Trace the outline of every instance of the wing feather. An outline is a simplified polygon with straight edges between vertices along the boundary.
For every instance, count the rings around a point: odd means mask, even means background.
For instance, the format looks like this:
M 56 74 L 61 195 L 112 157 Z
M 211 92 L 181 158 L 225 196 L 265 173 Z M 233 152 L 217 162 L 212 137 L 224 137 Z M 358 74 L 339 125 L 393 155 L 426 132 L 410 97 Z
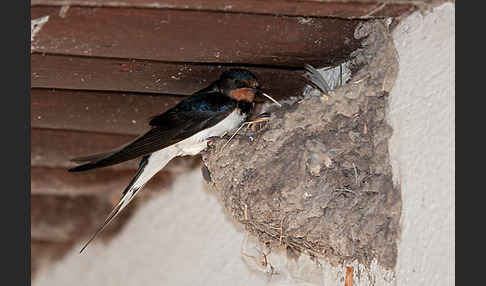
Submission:
M 153 127 L 149 131 L 123 146 L 109 152 L 73 159 L 78 162 L 88 162 L 68 170 L 71 172 L 75 172 L 88 170 L 96 168 L 104 167 L 133 159 L 159 150 L 185 139 L 206 128 L 213 126 L 230 114 L 236 106 L 236 101 L 219 93 L 211 92 L 212 93 L 197 94 L 185 99 L 168 111 L 152 119 L 149 124 Z

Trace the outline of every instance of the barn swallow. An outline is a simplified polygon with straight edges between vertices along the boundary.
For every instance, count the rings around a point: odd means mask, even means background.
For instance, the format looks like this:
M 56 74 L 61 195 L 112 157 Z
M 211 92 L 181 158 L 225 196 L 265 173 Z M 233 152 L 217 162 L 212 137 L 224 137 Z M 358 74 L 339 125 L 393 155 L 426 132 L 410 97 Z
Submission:
M 150 130 L 127 144 L 108 152 L 74 159 L 72 161 L 83 164 L 70 169 L 70 173 L 109 166 L 140 157 L 142 157 L 138 170 L 124 191 L 121 199 L 98 229 L 80 250 L 80 254 L 96 236 L 117 216 L 142 189 L 146 183 L 168 163 L 173 157 L 188 155 L 196 155 L 205 149 L 210 138 L 219 136 L 240 126 L 248 117 L 254 106 L 254 100 L 257 95 L 262 95 L 276 102 L 273 98 L 261 91 L 259 82 L 254 74 L 247 70 L 241 69 L 231 69 L 223 72 L 218 80 L 181 101 L 177 105 L 165 112 L 152 118 L 149 122 Z

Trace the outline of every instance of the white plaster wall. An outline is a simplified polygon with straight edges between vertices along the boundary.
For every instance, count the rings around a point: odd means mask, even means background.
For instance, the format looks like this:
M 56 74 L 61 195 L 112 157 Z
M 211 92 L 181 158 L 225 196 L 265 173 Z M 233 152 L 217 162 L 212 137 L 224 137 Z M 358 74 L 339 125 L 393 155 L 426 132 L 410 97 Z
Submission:
M 395 183 L 401 183 L 403 205 L 401 222 L 402 232 L 398 258 L 397 273 L 398 285 L 452 285 L 454 276 L 454 234 L 455 210 L 454 206 L 455 192 L 455 54 L 455 5 L 449 3 L 436 8 L 432 14 L 422 15 L 416 12 L 403 21 L 396 29 L 393 34 L 400 59 L 400 69 L 397 80 L 391 94 L 390 108 L 388 115 L 394 131 L 390 144 L 390 150 Z
M 396 84 L 392 91 L 388 118 L 395 130 L 390 147 L 395 182 L 401 184 L 403 200 L 402 229 L 396 273 L 384 271 L 376 263 L 368 270 L 355 263 L 355 285 L 452 285 L 454 276 L 454 187 L 454 71 L 454 4 L 445 4 L 425 16 L 415 13 L 403 21 L 395 30 L 394 37 L 400 58 L 400 70 Z M 36 286 L 75 285 L 230 285 L 344 285 L 345 267 L 332 267 L 324 263 L 319 266 L 302 256 L 297 263 L 286 260 L 283 254 L 274 250 L 267 259 L 279 274 L 272 276 L 266 273 L 271 269 L 258 263 L 264 256 L 255 247 L 262 247 L 250 239 L 245 241 L 245 235 L 225 214 L 215 196 L 204 190 L 200 170 L 179 177 L 171 192 L 162 193 L 140 208 L 117 237 L 107 245 L 95 240 L 83 254 L 78 254 L 79 246 L 74 248 L 64 259 L 40 270 L 32 284 Z M 256 258 L 249 258 L 240 253 L 244 252 Z

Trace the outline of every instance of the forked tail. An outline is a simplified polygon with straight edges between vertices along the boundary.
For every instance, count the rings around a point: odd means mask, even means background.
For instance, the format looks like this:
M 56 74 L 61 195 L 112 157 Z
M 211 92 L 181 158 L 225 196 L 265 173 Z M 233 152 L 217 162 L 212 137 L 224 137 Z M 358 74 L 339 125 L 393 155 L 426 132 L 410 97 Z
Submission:
M 126 207 L 135 196 L 136 194 L 140 192 L 146 183 L 159 171 L 173 158 L 177 155 L 177 149 L 171 146 L 143 157 L 138 170 L 136 174 L 124 191 L 121 199 L 117 205 L 113 209 L 103 223 L 84 245 L 80 251 L 80 253 L 95 239 L 98 234 L 102 232 L 105 227 Z

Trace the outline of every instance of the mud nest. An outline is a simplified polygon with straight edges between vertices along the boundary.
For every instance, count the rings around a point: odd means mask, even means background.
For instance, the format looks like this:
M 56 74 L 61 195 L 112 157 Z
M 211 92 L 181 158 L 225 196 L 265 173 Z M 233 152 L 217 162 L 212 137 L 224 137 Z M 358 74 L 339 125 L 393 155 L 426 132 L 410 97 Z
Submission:
M 385 118 L 388 94 L 392 87 L 398 70 L 397 54 L 387 27 L 380 21 L 370 21 L 360 25 L 355 32 L 355 37 L 362 40 L 362 48 L 351 54 L 351 64 L 356 70 L 350 81 L 325 96 L 311 96 L 294 103 L 272 110 L 270 118 L 261 129 L 250 134 L 241 132 L 226 145 L 228 138 L 218 141 L 203 155 L 204 171 L 209 179 L 209 188 L 217 194 L 228 213 L 261 241 L 269 245 L 287 247 L 288 253 L 306 253 L 319 258 L 323 258 L 333 265 L 356 260 L 368 266 L 374 259 L 385 268 L 393 268 L 396 263 L 401 207 L 401 198 L 399 186 L 393 186 L 388 144 L 392 131 Z

